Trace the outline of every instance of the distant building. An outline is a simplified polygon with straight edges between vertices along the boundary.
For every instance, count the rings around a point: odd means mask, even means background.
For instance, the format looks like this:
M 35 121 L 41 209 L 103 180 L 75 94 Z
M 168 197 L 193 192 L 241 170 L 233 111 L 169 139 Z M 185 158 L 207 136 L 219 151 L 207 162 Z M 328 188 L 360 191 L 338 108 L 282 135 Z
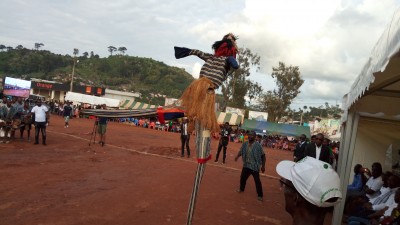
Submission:
M 64 101 L 65 95 L 70 89 L 70 84 L 64 84 L 53 81 L 44 80 L 32 78 L 31 88 L 30 93 L 32 94 L 44 96 L 48 100 L 53 100 Z M 78 85 L 73 87 L 73 92 L 84 94 L 99 96 L 103 96 L 105 92 L 105 88 L 89 86 Z
M 130 100 L 134 101 L 135 99 L 140 97 L 140 93 L 124 92 L 115 90 L 107 89 L 109 88 L 105 89 L 105 93 L 103 97 L 115 99 L 119 100 L 122 102 L 126 100 Z

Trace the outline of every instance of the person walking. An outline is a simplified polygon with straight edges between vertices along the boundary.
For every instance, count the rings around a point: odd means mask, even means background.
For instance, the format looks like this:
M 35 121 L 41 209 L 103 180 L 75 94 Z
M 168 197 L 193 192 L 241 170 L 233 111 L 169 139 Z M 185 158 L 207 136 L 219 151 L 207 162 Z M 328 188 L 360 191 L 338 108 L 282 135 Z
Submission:
M 36 106 L 32 107 L 31 114 L 34 114 L 35 122 L 34 120 L 35 130 L 35 140 L 34 145 L 39 144 L 39 133 L 41 130 L 42 136 L 42 144 L 46 146 L 46 128 L 47 124 L 49 121 L 49 111 L 47 107 L 43 105 L 42 106 L 42 102 L 40 99 L 36 101 Z
M 99 117 L 97 123 L 98 121 L 98 128 L 97 132 L 99 133 L 100 137 L 100 143 L 102 147 L 105 145 L 106 134 L 106 130 L 107 126 L 108 118 L 104 117 Z M 106 105 L 104 103 L 101 107 L 101 109 L 106 109 Z
M 227 148 L 229 141 L 229 136 L 232 131 L 231 127 L 229 126 L 229 122 L 226 122 L 224 125 L 223 129 L 221 130 L 220 135 L 221 135 L 216 156 L 215 162 L 218 162 L 220 152 L 223 148 L 223 164 L 225 164 L 226 160 L 226 154 Z
M 248 133 L 248 141 L 244 142 L 241 147 L 239 151 L 237 156 L 235 157 L 235 161 L 237 161 L 239 157 L 242 157 L 243 165 L 240 180 L 240 188 L 236 191 L 239 193 L 244 192 L 247 180 L 250 175 L 252 175 L 254 179 L 256 187 L 258 198 L 259 201 L 263 201 L 263 193 L 262 186 L 259 174 L 260 168 L 261 165 L 261 172 L 264 173 L 265 171 L 265 163 L 266 159 L 264 151 L 262 147 L 259 143 L 255 141 L 256 133 L 252 131 Z
M 190 134 L 188 130 L 188 119 L 184 117 L 183 122 L 181 125 L 181 157 L 184 157 L 184 149 L 186 145 L 187 156 L 189 159 L 190 155 L 190 149 L 189 144 L 190 138 Z
M 64 103 L 63 111 L 63 115 L 65 123 L 65 124 L 64 128 L 68 128 L 69 126 L 69 121 L 72 114 L 73 108 L 71 106 L 69 101 L 67 101 L 65 105 Z

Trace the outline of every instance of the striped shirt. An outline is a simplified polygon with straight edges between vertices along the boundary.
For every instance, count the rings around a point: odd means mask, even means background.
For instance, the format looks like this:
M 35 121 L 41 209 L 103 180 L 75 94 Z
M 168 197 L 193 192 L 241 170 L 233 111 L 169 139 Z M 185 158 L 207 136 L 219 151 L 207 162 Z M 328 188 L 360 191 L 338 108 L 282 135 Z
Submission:
M 202 67 L 200 71 L 200 78 L 205 77 L 211 80 L 214 85 L 216 86 L 215 89 L 216 89 L 223 84 L 222 83 L 226 80 L 228 71 L 230 67 L 227 58 L 229 57 L 218 57 L 208 53 L 204 53 L 204 52 L 198 50 L 192 49 L 189 54 L 189 55 L 193 55 L 197 56 L 203 60 L 205 61 L 205 63 Z

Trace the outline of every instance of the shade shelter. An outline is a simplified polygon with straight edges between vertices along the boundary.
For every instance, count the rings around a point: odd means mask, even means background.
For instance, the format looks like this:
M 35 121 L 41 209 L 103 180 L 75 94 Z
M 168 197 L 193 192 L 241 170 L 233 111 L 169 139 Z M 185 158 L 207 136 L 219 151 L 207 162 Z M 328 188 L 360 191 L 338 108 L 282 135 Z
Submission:
M 260 133 L 265 131 L 269 134 L 276 134 L 290 136 L 300 136 L 301 134 L 305 134 L 306 136 L 310 138 L 310 127 L 290 124 L 283 124 L 271 122 L 245 119 L 243 124 L 240 129 L 249 130 L 253 130 Z
M 73 92 L 67 92 L 65 99 L 66 101 L 70 101 L 82 103 L 85 103 L 93 105 L 102 105 L 104 104 L 108 106 L 106 107 L 117 107 L 120 105 L 120 101 L 116 99 L 107 98 L 95 96 L 93 95 L 89 95 Z
M 227 122 L 231 125 L 240 125 L 243 121 L 243 116 L 235 113 L 234 113 L 216 112 L 216 114 L 217 120 L 219 124 L 223 124 Z
M 119 106 L 120 108 L 125 109 L 135 109 L 133 110 L 140 109 L 156 109 L 157 107 L 156 105 L 146 104 L 148 103 L 139 102 L 131 100 L 124 100 L 126 101 L 121 101 L 121 104 Z
M 342 118 L 342 132 L 338 167 L 338 171 L 341 181 L 341 187 L 343 191 L 343 199 L 345 199 L 347 186 L 349 184 L 354 165 L 359 163 L 366 167 L 370 168 L 373 162 L 381 162 L 384 171 L 392 170 L 393 157 L 399 154 L 397 147 L 400 142 L 400 10 L 396 10 L 392 20 L 374 47 L 368 60 L 355 80 L 349 92 L 344 96 L 342 107 L 344 111 Z M 339 205 L 335 206 L 333 220 L 333 224 L 341 224 L 344 207 L 344 200 Z

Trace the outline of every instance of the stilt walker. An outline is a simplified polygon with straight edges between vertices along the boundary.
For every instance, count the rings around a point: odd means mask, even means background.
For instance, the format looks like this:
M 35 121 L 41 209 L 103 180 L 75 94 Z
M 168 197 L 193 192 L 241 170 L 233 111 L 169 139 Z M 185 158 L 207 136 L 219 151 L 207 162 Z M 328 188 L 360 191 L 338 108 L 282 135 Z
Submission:
M 215 112 L 215 90 L 226 80 L 230 70 L 236 69 L 240 68 L 236 60 L 237 47 L 235 42 L 237 38 L 233 34 L 229 33 L 220 41 L 215 42 L 212 47 L 216 51 L 214 55 L 202 52 L 197 50 L 179 47 L 174 47 L 175 51 L 175 56 L 177 59 L 193 55 L 197 56 L 206 62 L 201 69 L 199 79 L 193 81 L 185 91 L 180 99 L 181 105 L 186 111 L 186 115 L 188 119 L 188 132 L 196 131 L 196 149 L 198 165 L 190 201 L 188 210 L 187 221 L 187 225 L 192 224 L 193 217 L 197 194 L 204 172 L 206 162 L 211 158 L 210 149 L 211 133 L 220 131 Z

